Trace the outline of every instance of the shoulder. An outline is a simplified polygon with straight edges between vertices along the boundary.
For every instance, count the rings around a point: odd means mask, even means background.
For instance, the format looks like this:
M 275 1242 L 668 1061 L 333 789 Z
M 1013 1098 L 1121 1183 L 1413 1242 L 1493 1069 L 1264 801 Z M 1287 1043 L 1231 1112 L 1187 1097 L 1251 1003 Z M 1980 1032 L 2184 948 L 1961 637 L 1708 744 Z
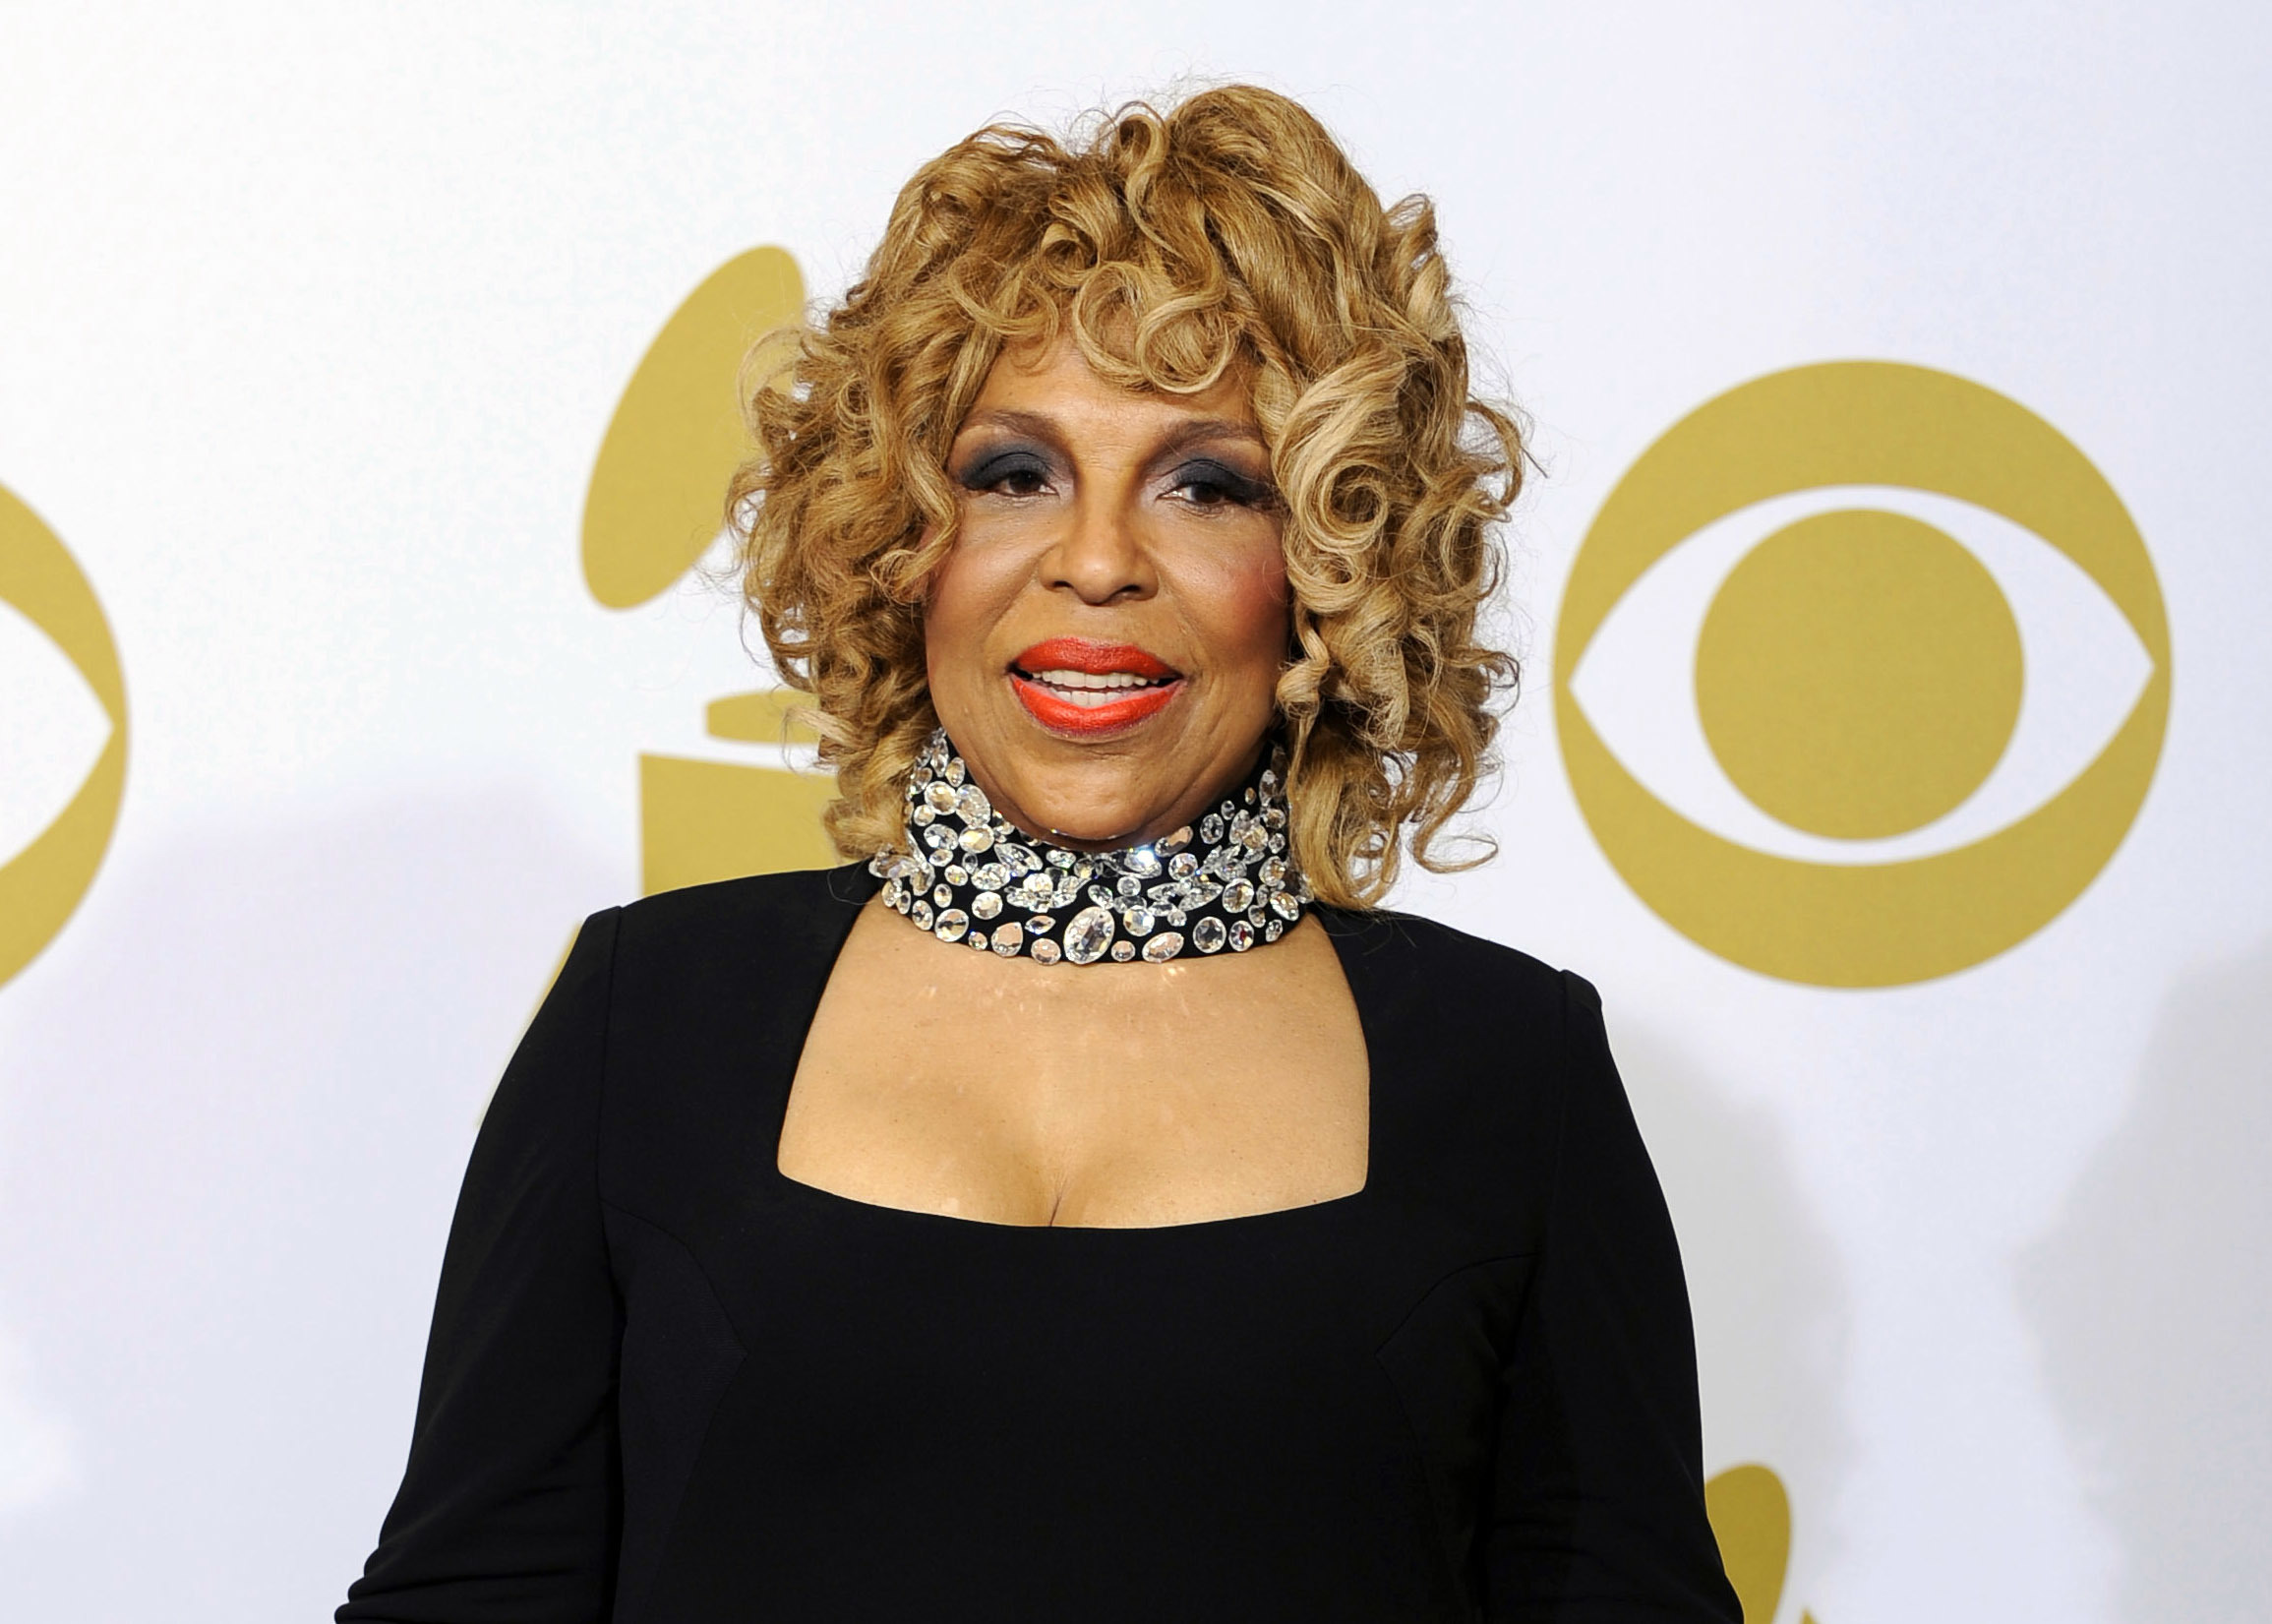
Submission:
M 615 1004 L 687 1006 L 727 996 L 741 1002 L 754 987 L 802 981 L 817 969 L 822 978 L 858 912 L 877 886 L 863 864 L 830 869 L 788 872 L 724 880 L 659 893 L 595 915 L 586 928 L 587 935 L 604 929 L 613 950 L 612 979 Z
M 1321 909 L 1360 1011 L 1375 1062 L 1375 1115 L 1388 1175 L 1405 1177 L 1510 1254 L 1533 1248 L 1542 1234 L 1575 1099 L 1599 1093 L 1608 1077 L 1597 994 L 1587 981 L 1522 951 L 1418 916 L 1381 909 L 1362 914 Z
M 706 958 L 721 951 L 769 953 L 805 948 L 816 932 L 823 936 L 843 932 L 877 886 L 862 863 L 835 868 L 787 872 L 733 878 L 658 893 L 622 907 L 619 931 L 624 953 L 681 961 Z
M 696 946 L 721 936 L 742 936 L 770 930 L 793 930 L 840 919 L 858 910 L 877 887 L 863 862 L 838 867 L 750 875 L 661 892 L 624 906 L 620 911 L 625 939 L 667 950 L 673 946 Z
M 1586 979 L 1521 950 L 1417 915 L 1388 910 L 1354 911 L 1319 908 L 1318 916 L 1341 949 L 1345 966 L 1374 992 L 1460 1021 L 1461 1014 L 1500 1027 L 1535 1032 L 1600 1022 L 1600 994 Z
M 682 1217 L 690 1191 L 727 1189 L 751 1155 L 768 1158 L 787 1079 L 842 941 L 876 883 L 861 867 L 750 876 L 663 892 L 594 917 L 585 934 L 613 942 L 606 983 L 601 1129 L 603 1189 L 609 1201 L 668 1227 Z

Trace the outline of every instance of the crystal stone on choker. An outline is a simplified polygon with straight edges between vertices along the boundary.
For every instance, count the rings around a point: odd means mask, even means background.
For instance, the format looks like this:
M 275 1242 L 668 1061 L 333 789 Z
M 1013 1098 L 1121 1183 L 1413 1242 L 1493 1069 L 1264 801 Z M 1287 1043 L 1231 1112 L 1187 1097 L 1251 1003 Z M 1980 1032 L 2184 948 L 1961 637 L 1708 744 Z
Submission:
M 1150 843 L 1104 853 L 1073 852 L 1024 834 L 996 812 L 940 728 L 925 744 L 905 789 L 906 849 L 880 851 L 868 866 L 883 884 L 884 903 L 944 941 L 966 943 L 976 950 L 1046 963 L 1153 962 L 1245 950 L 1280 938 L 1313 898 L 1289 851 L 1282 754 L 1275 747 L 1250 782 L 1196 821 Z

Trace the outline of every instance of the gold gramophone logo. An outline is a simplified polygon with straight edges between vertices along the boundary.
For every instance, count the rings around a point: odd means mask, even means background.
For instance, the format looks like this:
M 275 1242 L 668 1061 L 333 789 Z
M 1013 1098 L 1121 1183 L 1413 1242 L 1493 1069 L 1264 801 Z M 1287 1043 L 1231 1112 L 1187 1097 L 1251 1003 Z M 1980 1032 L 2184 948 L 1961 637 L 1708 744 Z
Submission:
M 1725 959 L 1786 980 L 1824 987 L 1874 988 L 1927 981 L 1981 963 L 2048 925 L 2091 884 L 2138 813 L 2155 772 L 2171 701 L 2170 634 L 2157 577 L 2143 541 L 2112 486 L 2057 429 L 2018 403 L 1985 387 L 1935 369 L 1882 362 L 1820 364 L 1766 376 L 1715 397 L 1674 426 L 1640 457 L 1603 503 L 1574 564 L 1555 634 L 1556 720 L 1566 767 L 1582 812 L 1612 866 L 1675 929 Z M 1680 634 L 1612 634 L 1629 602 L 1669 594 L 1689 605 Z M 1597 675 L 1597 644 L 1638 647 L 1652 683 L 1621 687 L 1615 671 Z M 1661 686 L 1665 659 L 1692 645 L 1693 700 L 1640 691 Z M 2046 587 L 2066 594 L 2055 614 L 2031 602 Z M 1676 785 L 1714 812 L 1675 808 Z M 1717 566 L 1689 568 L 1710 536 Z M 2061 715 L 2097 708 L 2087 728 Z
M 128 746 L 127 708 L 120 661 L 111 631 L 89 580 L 55 533 L 6 488 L 0 486 L 0 613 L 20 615 L 63 655 L 90 691 L 108 720 L 109 732 L 98 757 L 61 811 L 29 843 L 0 866 L 0 985 L 28 965 L 63 929 L 93 882 L 115 827 L 123 794 Z M 0 773 L 13 769 L 0 760 Z
M 730 477 L 749 450 L 737 392 L 742 364 L 754 342 L 803 320 L 804 282 L 795 260 L 781 248 L 760 246 L 726 263 L 701 282 L 663 326 L 623 392 L 593 467 L 582 523 L 582 569 L 587 585 L 600 604 L 621 611 L 646 603 L 673 587 L 705 554 L 720 534 L 722 502 Z M 818 820 L 834 790 L 830 776 L 743 762 L 641 753 L 639 767 L 643 889 L 647 894 L 720 878 L 834 864 L 838 860 Z M 707 732 L 723 742 L 772 745 L 811 743 L 814 735 L 799 721 L 783 690 L 722 695 L 707 705 Z
M 1718 1473 L 1705 1485 L 1706 1508 L 1731 1587 L 1736 1591 L 1745 1624 L 1774 1624 L 1784 1594 L 1793 1539 L 1792 1516 L 1787 1494 L 1777 1474 L 1763 1465 L 1747 1464 Z M 1811 1611 L 1802 1609 L 1799 1624 L 1817 1624 Z

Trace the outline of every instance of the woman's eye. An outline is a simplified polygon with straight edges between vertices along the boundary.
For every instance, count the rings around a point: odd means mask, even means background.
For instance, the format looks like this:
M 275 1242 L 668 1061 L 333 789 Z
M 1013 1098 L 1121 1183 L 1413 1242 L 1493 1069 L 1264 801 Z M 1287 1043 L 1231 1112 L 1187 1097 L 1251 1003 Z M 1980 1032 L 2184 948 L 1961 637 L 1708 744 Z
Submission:
M 966 468 L 960 479 L 966 489 L 976 492 L 1021 497 L 1040 495 L 1048 488 L 1050 470 L 1042 459 L 1030 453 L 1021 452 L 981 458 Z
M 1202 462 L 1184 465 L 1172 475 L 1172 492 L 1180 499 L 1200 508 L 1229 505 L 1256 508 L 1267 506 L 1274 496 L 1269 486 L 1219 463 Z

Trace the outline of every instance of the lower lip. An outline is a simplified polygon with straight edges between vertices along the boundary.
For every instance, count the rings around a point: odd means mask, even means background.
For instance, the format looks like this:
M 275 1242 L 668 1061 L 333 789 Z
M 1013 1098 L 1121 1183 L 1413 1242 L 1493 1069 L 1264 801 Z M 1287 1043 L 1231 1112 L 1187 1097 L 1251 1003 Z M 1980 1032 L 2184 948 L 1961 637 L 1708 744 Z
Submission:
M 1183 686 L 1180 680 L 1130 691 L 1127 697 L 1093 706 L 1077 704 L 1059 696 L 1056 691 L 1012 673 L 1010 680 L 1020 701 L 1032 717 L 1047 730 L 1063 735 L 1087 737 L 1121 731 L 1147 720 L 1169 704 Z

